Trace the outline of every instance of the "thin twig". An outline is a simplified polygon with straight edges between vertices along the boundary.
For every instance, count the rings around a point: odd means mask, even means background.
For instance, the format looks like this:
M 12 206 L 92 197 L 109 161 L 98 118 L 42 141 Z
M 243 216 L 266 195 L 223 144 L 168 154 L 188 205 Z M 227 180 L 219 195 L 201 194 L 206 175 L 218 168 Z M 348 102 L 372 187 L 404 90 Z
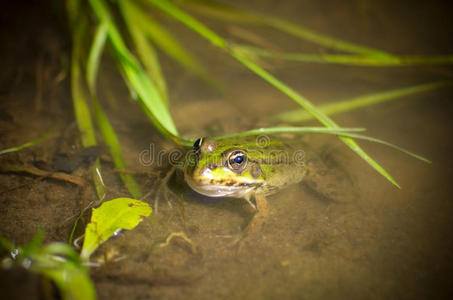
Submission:
M 42 170 L 35 167 L 30 166 L 8 165 L 0 165 L 0 172 L 4 172 L 26 173 L 42 177 L 46 177 L 64 181 L 72 183 L 81 186 L 85 186 L 86 182 L 83 178 L 59 172 L 54 172 Z

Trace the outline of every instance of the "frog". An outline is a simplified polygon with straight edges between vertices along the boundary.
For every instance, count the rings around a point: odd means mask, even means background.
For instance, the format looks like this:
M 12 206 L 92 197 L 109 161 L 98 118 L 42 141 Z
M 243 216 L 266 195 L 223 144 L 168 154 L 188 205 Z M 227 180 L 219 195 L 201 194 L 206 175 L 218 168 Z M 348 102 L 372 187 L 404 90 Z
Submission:
M 243 198 L 254 208 L 255 213 L 238 241 L 244 237 L 248 237 L 260 230 L 268 216 L 268 210 L 267 197 L 291 185 L 299 183 L 311 172 L 310 164 L 307 164 L 304 149 L 297 148 L 282 139 L 271 139 L 267 136 L 260 136 L 256 137 L 234 137 L 217 139 L 210 137 L 204 137 L 196 140 L 184 165 L 184 179 L 190 188 L 200 194 L 211 197 Z

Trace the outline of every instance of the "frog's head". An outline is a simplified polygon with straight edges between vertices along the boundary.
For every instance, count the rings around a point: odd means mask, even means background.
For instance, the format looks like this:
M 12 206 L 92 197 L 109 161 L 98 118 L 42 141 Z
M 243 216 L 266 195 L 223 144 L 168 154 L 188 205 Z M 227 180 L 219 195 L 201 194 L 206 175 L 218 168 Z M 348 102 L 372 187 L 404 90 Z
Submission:
M 264 175 L 257 160 L 255 158 L 253 152 L 243 144 L 233 139 L 216 140 L 208 137 L 196 140 L 190 153 L 191 157 L 186 160 L 185 172 L 185 179 L 191 188 L 201 194 L 213 197 L 244 197 L 264 183 Z

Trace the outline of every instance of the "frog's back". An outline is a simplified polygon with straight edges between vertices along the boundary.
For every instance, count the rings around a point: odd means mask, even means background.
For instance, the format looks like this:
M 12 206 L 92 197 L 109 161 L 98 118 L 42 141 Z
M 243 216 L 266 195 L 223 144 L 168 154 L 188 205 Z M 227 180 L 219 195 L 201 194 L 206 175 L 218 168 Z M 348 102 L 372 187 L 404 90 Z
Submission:
M 292 144 L 276 139 L 261 147 L 256 147 L 255 151 L 259 151 L 261 155 L 255 155 L 255 157 L 260 157 L 258 162 L 263 173 L 264 184 L 261 188 L 257 190 L 257 193 L 262 193 L 266 195 L 272 194 L 285 187 L 302 181 L 307 171 L 305 163 L 305 151 L 302 145 L 298 147 Z

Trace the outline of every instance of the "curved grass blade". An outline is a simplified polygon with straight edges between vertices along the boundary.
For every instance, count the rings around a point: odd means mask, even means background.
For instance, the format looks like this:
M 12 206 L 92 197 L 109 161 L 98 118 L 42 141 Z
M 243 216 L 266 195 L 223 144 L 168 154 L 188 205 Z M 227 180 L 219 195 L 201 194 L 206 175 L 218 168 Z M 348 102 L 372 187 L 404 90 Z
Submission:
M 227 135 L 223 136 L 215 137 L 215 139 L 220 140 L 229 138 L 240 137 L 253 136 L 265 134 L 292 133 L 314 133 L 329 134 L 333 135 L 359 139 L 384 145 L 404 153 L 417 159 L 423 161 L 427 163 L 431 163 L 431 161 L 423 157 L 403 148 L 388 142 L 375 138 L 359 134 L 353 133 L 356 132 L 365 131 L 365 128 L 337 128 L 315 127 L 270 127 L 264 128 L 255 129 L 235 134 Z
M 225 50 L 245 66 L 266 81 L 285 94 L 305 109 L 324 125 L 330 128 L 340 128 L 337 124 L 317 108 L 308 100 L 259 66 L 246 56 L 243 52 L 236 50 L 227 47 L 226 41 L 201 23 L 177 7 L 165 0 L 147 0 L 181 22 L 208 40 L 215 45 Z M 344 136 L 339 138 L 371 166 L 394 185 L 399 188 L 399 186 L 392 176 L 366 153 L 359 146 L 353 139 Z
M 132 54 L 127 48 L 117 28 L 114 23 L 107 5 L 104 0 L 89 0 L 90 5 L 101 23 L 105 23 L 109 40 L 118 59 L 120 65 L 130 84 L 138 95 L 140 104 L 145 112 L 152 122 L 160 132 L 173 140 L 173 136 L 177 135 L 177 131 L 167 106 L 153 82 L 149 79 L 138 62 Z
M 359 139 L 384 145 L 404 153 L 414 158 L 422 161 L 427 163 L 431 163 L 432 162 L 428 159 L 424 157 L 414 153 L 401 147 L 385 141 L 383 140 L 367 136 L 348 132 L 340 132 L 336 135 L 352 138 Z
M 265 128 L 262 128 L 250 130 L 244 132 L 233 134 L 216 137 L 214 138 L 219 140 L 224 139 L 238 137 L 243 137 L 259 135 L 266 134 L 291 133 L 320 133 L 338 135 L 343 135 L 344 133 L 365 131 L 365 128 L 338 128 L 316 127 L 269 127 Z
M 352 55 L 330 54 L 291 53 L 270 51 L 262 48 L 240 45 L 234 45 L 240 50 L 255 56 L 294 61 L 305 62 L 339 64 L 359 66 L 378 67 L 400 67 L 409 66 L 432 65 L 446 65 L 453 64 L 453 55 L 416 56 L 368 56 Z
M 331 128 L 340 128 L 337 124 L 326 115 L 323 113 L 308 100 L 291 88 L 263 69 L 240 52 L 231 52 L 232 55 L 252 71 L 289 97 L 312 115 L 325 126 Z M 393 184 L 397 187 L 400 188 L 400 187 L 390 174 L 384 169 L 364 151 L 360 147 L 352 138 L 343 136 L 338 137 L 349 147 L 372 167 Z
M 133 22 L 137 24 L 137 27 L 140 27 L 146 35 L 149 38 L 169 56 L 177 62 L 203 79 L 208 80 L 209 77 L 206 71 L 196 59 L 187 51 L 182 44 L 180 44 L 176 38 L 156 21 L 152 19 L 150 15 L 145 15 L 143 10 L 133 4 L 133 2 L 125 0 L 121 0 L 120 2 L 128 11 L 130 18 L 129 22 Z
M 260 25 L 266 25 L 274 28 L 299 38 L 315 43 L 324 47 L 357 54 L 379 58 L 391 57 L 392 55 L 384 51 L 336 39 L 316 32 L 307 28 L 272 16 L 259 14 L 234 7 L 230 5 L 217 3 L 212 1 L 182 1 L 185 6 L 196 10 L 208 16 L 233 22 L 242 22 Z
M 239 133 L 221 136 L 213 137 L 218 140 L 237 137 L 243 137 L 259 135 L 264 134 L 292 133 L 324 133 L 336 135 L 340 135 L 347 132 L 360 132 L 366 130 L 363 128 L 338 128 L 334 129 L 323 127 L 270 127 L 266 128 L 262 128 L 254 129 Z M 180 144 L 185 147 L 191 147 L 197 138 L 191 139 L 184 139 L 180 141 Z
M 145 67 L 148 74 L 155 84 L 162 98 L 168 107 L 169 101 L 166 81 L 161 68 L 157 54 L 152 44 L 147 39 L 143 30 L 142 22 L 139 22 L 135 13 L 134 12 L 137 8 L 134 7 L 134 3 L 131 1 L 124 1 L 122 0 L 118 2 L 124 19 L 135 45 L 138 54 Z
M 45 134 L 40 137 L 28 142 L 18 146 L 0 150 L 0 155 L 6 154 L 7 153 L 20 151 L 24 149 L 35 145 L 48 138 L 52 130 L 48 130 Z
M 408 87 L 389 90 L 387 91 L 363 95 L 349 99 L 341 100 L 323 105 L 318 106 L 318 109 L 327 115 L 331 115 L 341 113 L 368 106 L 398 99 L 410 95 L 429 91 L 451 85 L 453 83 L 446 81 L 438 81 L 440 82 L 427 83 Z M 293 123 L 307 121 L 315 118 L 305 110 L 299 109 L 281 113 L 274 116 L 277 121 Z
M 100 61 L 107 37 L 107 30 L 105 24 L 101 24 L 96 32 L 89 55 L 89 58 L 87 64 L 87 81 L 92 101 L 95 118 L 104 140 L 108 147 L 115 166 L 118 169 L 127 169 L 127 167 L 122 152 L 120 144 L 115 132 L 97 99 L 96 92 L 96 75 L 99 69 Z M 129 174 L 121 173 L 120 176 L 126 187 L 133 197 L 137 198 L 141 198 L 142 194 L 137 184 L 132 175 Z

